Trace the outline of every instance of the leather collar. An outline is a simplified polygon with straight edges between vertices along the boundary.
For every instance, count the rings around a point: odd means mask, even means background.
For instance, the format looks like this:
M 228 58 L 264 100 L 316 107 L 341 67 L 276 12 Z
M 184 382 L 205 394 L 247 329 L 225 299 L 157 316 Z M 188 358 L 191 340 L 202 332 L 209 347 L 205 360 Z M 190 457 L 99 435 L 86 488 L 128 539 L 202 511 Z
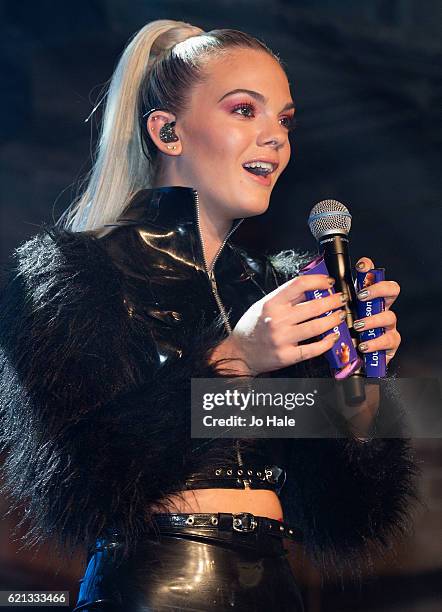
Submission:
M 202 241 L 198 221 L 198 205 L 197 192 L 194 188 L 179 186 L 172 186 L 140 190 L 136 193 L 116 222 L 103 226 L 107 228 L 116 228 L 124 226 L 136 226 L 138 234 L 143 241 L 160 252 L 171 254 L 177 260 L 196 268 L 201 271 L 206 271 Z M 233 221 L 228 237 L 232 235 L 244 219 L 240 218 Z M 218 261 L 222 248 L 218 254 L 215 265 Z M 159 231 L 155 232 L 148 231 L 153 228 Z

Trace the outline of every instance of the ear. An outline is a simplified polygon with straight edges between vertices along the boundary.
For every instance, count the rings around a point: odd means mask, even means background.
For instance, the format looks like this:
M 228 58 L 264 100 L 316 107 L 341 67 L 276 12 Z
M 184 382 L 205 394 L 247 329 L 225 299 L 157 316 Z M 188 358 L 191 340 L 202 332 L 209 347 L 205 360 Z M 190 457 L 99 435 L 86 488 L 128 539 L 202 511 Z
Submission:
M 176 156 L 181 154 L 182 150 L 181 140 L 179 139 L 177 141 L 169 143 L 163 142 L 160 138 L 159 134 L 161 129 L 166 123 L 170 123 L 176 121 L 176 118 L 174 114 L 164 110 L 158 110 L 149 115 L 147 122 L 147 129 L 150 136 L 160 151 L 165 154 L 171 156 Z M 174 126 L 174 131 L 179 138 L 179 136 L 176 126 Z

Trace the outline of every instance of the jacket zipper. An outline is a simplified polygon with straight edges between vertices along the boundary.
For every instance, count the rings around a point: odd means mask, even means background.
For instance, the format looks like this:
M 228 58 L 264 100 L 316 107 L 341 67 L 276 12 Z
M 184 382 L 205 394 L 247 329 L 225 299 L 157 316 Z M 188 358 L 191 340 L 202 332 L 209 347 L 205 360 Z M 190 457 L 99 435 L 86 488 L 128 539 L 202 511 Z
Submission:
M 205 248 L 201 230 L 200 221 L 199 198 L 197 190 L 193 190 L 196 209 L 197 225 L 203 253 L 204 267 L 210 281 L 212 292 L 220 312 L 223 318 L 224 324 L 228 334 L 231 334 L 232 329 L 224 306 L 219 295 L 214 272 L 214 268 L 217 260 L 220 254 L 232 233 L 236 230 L 238 226 L 242 223 L 243 219 L 241 219 L 239 223 L 232 227 L 224 239 L 217 252 L 213 260 L 210 270 L 207 268 Z
M 202 249 L 203 253 L 204 267 L 210 281 L 212 292 L 220 312 L 223 318 L 224 324 L 229 335 L 233 332 L 224 306 L 219 295 L 214 272 L 214 268 L 217 260 L 221 252 L 230 236 L 237 227 L 242 223 L 243 219 L 230 230 L 220 246 L 213 260 L 210 270 L 207 267 L 207 263 L 205 249 L 201 231 L 200 220 L 199 199 L 198 192 L 194 189 L 194 198 L 196 210 L 197 225 Z M 237 456 L 238 465 L 243 468 L 243 460 L 240 453 L 238 439 L 235 443 Z M 245 488 L 251 489 L 250 481 L 246 479 L 242 479 Z

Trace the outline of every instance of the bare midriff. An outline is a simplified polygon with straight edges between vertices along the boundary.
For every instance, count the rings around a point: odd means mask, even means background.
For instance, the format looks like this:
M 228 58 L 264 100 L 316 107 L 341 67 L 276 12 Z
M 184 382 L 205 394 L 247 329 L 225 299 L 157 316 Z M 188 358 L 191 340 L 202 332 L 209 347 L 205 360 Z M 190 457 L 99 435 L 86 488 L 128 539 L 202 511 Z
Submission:
M 278 496 L 274 491 L 262 489 L 230 489 L 209 488 L 182 491 L 179 495 L 171 496 L 165 500 L 161 500 L 164 505 L 149 507 L 149 512 L 194 513 L 216 513 L 220 512 L 231 513 L 247 512 L 256 515 L 279 520 L 283 519 L 283 512 Z

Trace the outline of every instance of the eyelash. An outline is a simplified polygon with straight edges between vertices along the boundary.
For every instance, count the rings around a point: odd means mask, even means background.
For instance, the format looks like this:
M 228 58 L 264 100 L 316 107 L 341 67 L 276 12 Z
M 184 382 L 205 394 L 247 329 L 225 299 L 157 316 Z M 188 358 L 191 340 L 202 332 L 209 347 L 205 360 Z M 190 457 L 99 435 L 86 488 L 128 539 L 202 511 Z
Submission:
M 244 103 L 239 103 L 233 107 L 231 112 L 234 113 L 239 109 L 246 108 L 254 113 L 256 109 L 252 103 L 248 102 L 242 102 Z M 285 126 L 289 132 L 294 131 L 296 124 L 296 119 L 291 116 L 285 116 L 281 119 L 287 119 L 289 124 Z M 247 119 L 254 118 L 250 116 L 244 115 L 241 112 L 236 114 L 240 114 Z

